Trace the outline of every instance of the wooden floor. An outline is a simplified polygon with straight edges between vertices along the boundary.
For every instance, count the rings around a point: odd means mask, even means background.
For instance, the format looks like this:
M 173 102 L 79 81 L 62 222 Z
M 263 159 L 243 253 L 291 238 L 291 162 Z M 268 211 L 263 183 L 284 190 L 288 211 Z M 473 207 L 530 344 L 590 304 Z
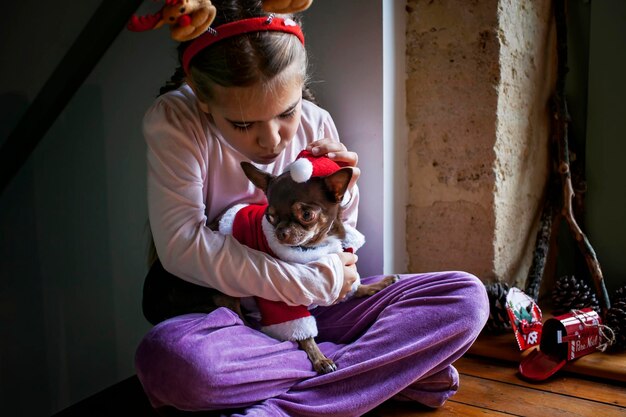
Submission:
M 460 375 L 460 390 L 442 408 L 435 410 L 420 408 L 408 403 L 388 402 L 369 413 L 365 417 L 411 417 L 430 416 L 434 417 L 465 416 L 469 417 L 478 416 L 575 417 L 581 416 L 598 417 L 626 416 L 626 353 L 619 354 L 595 353 L 578 359 L 546 381 L 538 383 L 526 382 L 518 376 L 518 365 L 522 355 L 510 335 L 496 337 L 481 337 L 467 355 L 455 363 Z

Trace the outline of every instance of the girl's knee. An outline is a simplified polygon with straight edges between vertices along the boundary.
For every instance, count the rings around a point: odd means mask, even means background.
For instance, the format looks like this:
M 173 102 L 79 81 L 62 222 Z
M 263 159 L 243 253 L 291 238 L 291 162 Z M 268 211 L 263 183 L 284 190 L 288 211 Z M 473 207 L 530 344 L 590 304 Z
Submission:
M 208 328 L 206 321 L 208 316 L 203 314 L 193 314 L 168 320 L 154 327 L 139 344 L 135 357 L 135 366 L 138 377 L 149 399 L 154 407 L 173 406 L 180 409 L 195 410 L 203 410 L 215 408 L 224 403 L 223 394 L 228 391 L 222 382 L 229 379 L 225 376 L 228 371 L 224 367 L 219 355 L 218 346 L 212 346 L 209 334 L 216 328 Z
M 459 305 L 458 310 L 461 321 L 466 326 L 468 331 L 480 332 L 488 320 L 490 307 L 488 298 L 484 283 L 479 278 L 472 274 L 465 272 L 454 272 L 456 282 L 458 287 L 456 290 L 460 296 L 458 300 Z
M 481 280 L 474 275 L 463 271 L 446 271 L 418 275 L 410 279 L 406 287 L 405 297 L 415 298 L 415 306 L 427 305 L 435 308 L 429 310 L 429 314 L 453 325 L 459 333 L 473 334 L 477 335 L 484 326 L 489 316 L 489 303 L 485 287 Z

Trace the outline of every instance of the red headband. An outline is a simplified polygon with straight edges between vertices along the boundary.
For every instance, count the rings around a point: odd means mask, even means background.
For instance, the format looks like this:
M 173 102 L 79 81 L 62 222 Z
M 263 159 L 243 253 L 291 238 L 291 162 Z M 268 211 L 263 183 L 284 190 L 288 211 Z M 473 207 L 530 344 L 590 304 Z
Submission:
M 295 35 L 304 44 L 304 36 L 302 30 L 294 20 L 270 16 L 265 17 L 249 18 L 226 23 L 215 28 L 210 28 L 204 34 L 193 40 L 191 44 L 186 48 L 183 54 L 183 66 L 185 73 L 189 74 L 189 68 L 190 62 L 196 54 L 210 45 L 229 37 L 251 32 L 274 31 L 289 33 Z

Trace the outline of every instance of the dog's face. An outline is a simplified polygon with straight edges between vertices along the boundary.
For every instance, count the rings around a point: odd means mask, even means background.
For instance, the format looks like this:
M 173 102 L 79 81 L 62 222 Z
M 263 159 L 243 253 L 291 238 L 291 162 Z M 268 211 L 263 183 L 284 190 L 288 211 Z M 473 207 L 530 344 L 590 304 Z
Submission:
M 336 236 L 343 240 L 345 233 L 343 226 L 340 220 L 340 205 L 353 173 L 352 169 L 348 167 L 342 168 L 336 172 L 325 177 L 314 177 L 303 183 L 293 181 L 289 172 L 274 176 L 257 168 L 248 162 L 242 162 L 241 165 L 246 175 L 254 185 L 264 191 L 268 201 L 268 207 L 265 214 L 267 220 L 273 227 L 277 239 L 281 244 L 292 246 L 314 247 L 320 244 L 329 236 Z

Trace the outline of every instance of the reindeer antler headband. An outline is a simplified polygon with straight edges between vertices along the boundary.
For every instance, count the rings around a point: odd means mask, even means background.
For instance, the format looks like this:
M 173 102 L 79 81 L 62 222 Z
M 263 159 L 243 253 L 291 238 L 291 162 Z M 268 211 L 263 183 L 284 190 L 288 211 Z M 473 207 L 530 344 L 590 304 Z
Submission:
M 133 15 L 127 29 L 134 31 L 144 31 L 161 28 L 164 24 L 169 24 L 172 38 L 181 42 L 193 40 L 191 44 L 186 48 L 183 54 L 182 63 L 185 73 L 189 73 L 189 66 L 193 57 L 205 48 L 224 39 L 246 33 L 254 32 L 275 31 L 293 34 L 304 44 L 304 36 L 300 27 L 293 20 L 271 16 L 243 19 L 223 24 L 214 28 L 209 27 L 216 15 L 216 8 L 212 5 L 210 0 L 166 0 L 165 6 L 155 14 L 138 17 Z
M 227 38 L 238 35 L 251 32 L 274 31 L 289 33 L 295 35 L 304 45 L 304 36 L 299 26 L 291 19 L 286 19 L 270 16 L 268 17 L 262 17 L 245 19 L 231 22 L 212 28 L 196 39 L 186 48 L 183 54 L 182 64 L 186 73 L 188 73 L 190 61 L 199 52 L 210 45 Z

